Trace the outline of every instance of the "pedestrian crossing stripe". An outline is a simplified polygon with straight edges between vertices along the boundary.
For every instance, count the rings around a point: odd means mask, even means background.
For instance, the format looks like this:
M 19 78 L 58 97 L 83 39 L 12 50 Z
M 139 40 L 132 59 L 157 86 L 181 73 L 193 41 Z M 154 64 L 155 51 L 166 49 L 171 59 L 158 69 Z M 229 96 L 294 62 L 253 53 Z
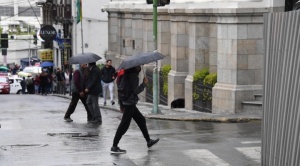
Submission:
M 190 150 L 185 150 L 183 153 L 188 156 L 195 160 L 196 160 L 200 161 L 203 165 L 208 166 L 230 166 L 230 164 L 229 164 L 223 160 L 218 157 L 208 150 L 204 149 L 194 149 Z
M 261 159 L 261 147 L 241 147 L 237 148 L 234 148 L 243 154 L 247 157 L 259 163 L 260 163 Z

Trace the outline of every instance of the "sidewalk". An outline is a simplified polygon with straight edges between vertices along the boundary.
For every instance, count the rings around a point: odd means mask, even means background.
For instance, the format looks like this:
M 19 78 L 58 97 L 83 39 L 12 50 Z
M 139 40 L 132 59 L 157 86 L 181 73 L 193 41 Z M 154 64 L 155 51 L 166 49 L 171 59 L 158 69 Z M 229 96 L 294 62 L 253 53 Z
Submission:
M 151 119 L 171 120 L 184 121 L 194 121 L 213 122 L 232 123 L 243 122 L 256 121 L 260 121 L 262 117 L 262 114 L 252 113 L 254 114 L 214 114 L 201 112 L 193 110 L 181 109 L 171 109 L 170 107 L 162 105 L 159 105 L 159 110 L 162 112 L 159 114 L 152 114 L 152 112 L 153 104 L 151 103 L 142 102 L 138 102 L 137 106 L 138 108 L 145 117 Z M 99 97 L 99 107 L 105 109 L 109 109 L 115 111 L 120 111 L 118 103 L 115 100 L 116 104 L 112 106 L 109 101 L 108 99 L 107 101 L 108 105 L 104 106 L 103 107 L 103 102 L 104 102 L 102 97 Z M 51 94 L 49 95 L 71 99 L 71 98 L 72 97 L 67 94 L 65 95 Z

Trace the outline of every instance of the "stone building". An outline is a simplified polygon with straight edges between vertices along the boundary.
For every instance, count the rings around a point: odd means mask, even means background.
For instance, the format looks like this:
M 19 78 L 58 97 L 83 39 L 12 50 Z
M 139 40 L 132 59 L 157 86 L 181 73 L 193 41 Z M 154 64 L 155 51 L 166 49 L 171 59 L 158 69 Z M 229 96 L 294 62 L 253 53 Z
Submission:
M 192 110 L 193 102 L 192 90 L 193 76 L 194 72 L 205 67 L 209 68 L 210 73 L 217 73 L 217 84 L 213 87 L 212 104 L 212 113 L 225 113 L 223 114 L 245 112 L 242 105 L 242 101 L 252 100 L 254 95 L 262 91 L 264 51 L 263 34 L 264 13 L 281 11 L 285 11 L 285 4 L 291 0 L 284 1 L 280 0 L 188 0 L 171 0 L 170 4 L 163 7 L 158 7 L 158 51 L 167 56 L 158 65 L 171 64 L 171 70 L 168 75 L 168 103 L 178 98 L 185 98 L 185 107 Z M 146 1 L 138 0 L 113 0 L 102 8 L 108 12 L 108 27 L 109 31 L 108 46 L 109 55 L 121 59 L 127 56 L 133 55 L 139 52 L 154 51 L 152 5 L 147 5 Z

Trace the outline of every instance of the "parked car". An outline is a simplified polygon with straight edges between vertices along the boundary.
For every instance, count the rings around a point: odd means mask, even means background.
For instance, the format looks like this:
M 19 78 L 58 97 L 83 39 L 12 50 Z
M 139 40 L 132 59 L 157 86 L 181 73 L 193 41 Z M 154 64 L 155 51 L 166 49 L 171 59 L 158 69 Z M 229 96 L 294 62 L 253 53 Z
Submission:
M 10 89 L 10 93 L 13 94 L 22 94 L 22 88 L 21 84 L 22 78 L 21 78 L 17 76 L 11 76 L 10 78 L 9 76 Z
M 7 76 L 0 75 L 0 94 L 10 94 L 10 89 L 9 80 Z

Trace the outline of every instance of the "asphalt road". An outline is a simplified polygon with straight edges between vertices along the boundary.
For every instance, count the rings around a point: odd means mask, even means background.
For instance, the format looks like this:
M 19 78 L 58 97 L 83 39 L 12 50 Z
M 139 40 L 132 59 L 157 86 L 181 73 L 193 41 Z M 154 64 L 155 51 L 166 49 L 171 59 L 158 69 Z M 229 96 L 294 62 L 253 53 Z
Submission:
M 70 100 L 53 96 L 29 95 L 0 95 L 0 166 L 23 166 L 27 165 L 36 166 L 61 165 L 86 165 L 113 166 L 117 165 L 128 166 L 199 166 L 260 166 L 261 127 L 259 122 L 245 123 L 220 123 L 198 122 L 174 121 L 147 119 L 147 124 L 151 138 L 161 138 L 157 145 L 150 149 L 147 148 L 146 143 L 142 135 L 134 121 L 132 121 L 130 128 L 123 137 L 119 145 L 122 148 L 127 150 L 127 154 L 115 155 L 111 155 L 110 152 L 114 135 L 120 121 L 122 114 L 119 112 L 101 109 L 103 120 L 103 125 L 92 125 L 87 123 L 86 116 L 83 105 L 79 103 L 75 112 L 72 116 L 74 122 L 70 123 L 64 122 L 63 117 Z

